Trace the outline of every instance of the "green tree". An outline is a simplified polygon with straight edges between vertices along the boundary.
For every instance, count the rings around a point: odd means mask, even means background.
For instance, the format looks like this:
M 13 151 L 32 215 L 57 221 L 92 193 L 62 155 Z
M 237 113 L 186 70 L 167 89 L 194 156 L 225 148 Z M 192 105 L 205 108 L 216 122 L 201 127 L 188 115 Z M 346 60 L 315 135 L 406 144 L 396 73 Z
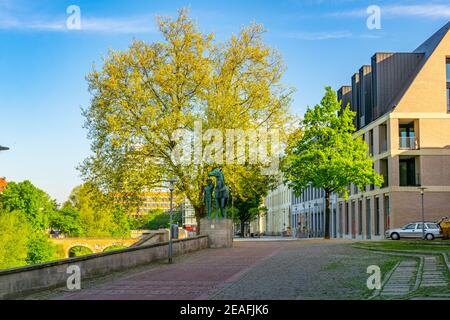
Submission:
M 86 247 L 82 246 L 74 246 L 76 247 L 72 247 L 69 251 L 69 257 L 78 257 L 93 254 L 94 252 L 90 249 Z
M 44 231 L 48 226 L 49 222 L 49 218 L 55 209 L 55 202 L 51 200 L 49 196 L 43 191 L 34 186 L 30 181 L 19 182 L 21 183 L 10 182 L 4 191 L 0 196 L 1 204 L 6 211 L 22 211 L 34 229 Z
M 288 110 L 292 91 L 282 86 L 281 79 L 285 68 L 280 55 L 263 42 L 264 28 L 260 25 L 254 24 L 244 28 L 225 43 L 214 42 L 214 35 L 202 33 L 188 16 L 185 10 L 181 10 L 177 19 L 165 18 L 157 19 L 163 41 L 148 44 L 142 41 L 134 41 L 126 51 L 112 51 L 105 59 L 101 69 L 92 71 L 87 78 L 93 102 L 84 112 L 86 124 L 92 144 L 93 154 L 79 167 L 85 179 L 92 182 L 103 190 L 111 192 L 140 192 L 159 184 L 162 178 L 177 177 L 177 189 L 186 196 L 194 208 L 198 219 L 204 215 L 202 208 L 202 190 L 206 184 L 208 172 L 216 166 L 222 166 L 227 182 L 233 174 L 237 173 L 233 189 L 240 193 L 237 178 L 244 178 L 249 164 L 236 165 L 205 162 L 200 165 L 193 162 L 188 164 L 176 162 L 172 157 L 176 149 L 178 139 L 172 135 L 180 129 L 185 129 L 193 134 L 196 123 L 201 123 L 203 130 L 216 129 L 225 137 L 227 129 L 253 130 L 264 129 L 280 129 L 283 141 L 284 128 L 289 117 Z M 208 141 L 203 141 L 203 150 Z
M 58 250 L 56 245 L 52 244 L 50 240 L 46 234 L 41 231 L 35 231 L 29 234 L 28 243 L 28 249 L 27 256 L 26 260 L 27 264 L 37 264 L 53 260 L 60 258 L 58 255 Z
M 253 170 L 247 179 L 239 179 L 240 183 L 240 188 L 242 191 L 237 194 L 233 202 L 234 210 L 232 210 L 232 214 L 234 222 L 240 223 L 241 237 L 244 237 L 245 224 L 252 221 L 259 216 L 262 210 L 261 205 L 263 201 L 263 197 L 265 197 L 270 189 L 274 185 L 275 177 L 261 175 L 258 170 Z
M 80 215 L 80 224 L 85 236 L 90 237 L 109 237 L 113 222 L 113 214 L 107 196 L 98 189 L 94 184 L 87 183 L 73 189 L 68 202 L 64 206 L 70 206 L 78 211 Z
M 15 212 L 6 212 L 0 210 L 0 269 L 5 269 L 27 265 L 28 243 L 29 234 L 33 231 L 30 224 L 21 212 L 13 211 Z
M 110 194 L 106 194 L 103 192 L 92 183 L 86 183 L 75 188 L 61 210 L 61 214 L 56 216 L 54 222 L 55 226 L 59 225 L 63 229 L 68 230 L 67 234 L 72 236 L 81 235 L 89 237 L 123 237 L 125 238 L 130 236 L 130 224 L 127 212 L 125 207 L 121 205 L 120 201 Z
M 120 237 L 125 238 L 130 237 L 130 230 L 131 230 L 129 218 L 127 213 L 124 209 L 117 205 L 115 205 L 112 210 L 112 224 L 110 228 L 110 232 L 111 236 L 116 237 Z
M 341 102 L 337 100 L 336 93 L 328 86 L 326 92 L 320 104 L 312 109 L 308 109 L 301 123 L 301 130 L 296 130 L 294 138 L 289 141 L 282 167 L 284 178 L 297 195 L 301 194 L 304 189 L 310 185 L 316 188 L 322 188 L 325 192 L 326 202 L 325 225 L 325 238 L 330 238 L 330 197 L 332 193 L 344 193 L 344 198 L 348 196 L 348 186 L 352 183 L 362 189 L 371 184 L 381 186 L 383 182 L 382 176 L 376 173 L 373 168 L 373 162 L 370 157 L 367 144 L 360 137 L 354 138 L 355 130 L 353 123 L 355 114 L 347 105 L 338 116 L 338 111 L 341 110 Z
M 50 220 L 50 227 L 55 230 L 59 230 L 67 236 L 70 237 L 80 237 L 84 235 L 84 232 L 81 223 L 80 213 L 78 209 L 73 207 L 69 203 L 60 209 L 56 211 L 51 215 Z
M 170 224 L 170 214 L 162 210 L 155 210 L 147 215 L 143 219 L 143 228 L 150 230 L 157 230 L 161 228 L 169 228 Z M 182 221 L 182 216 L 180 211 L 174 210 L 172 220 L 173 224 L 181 225 Z

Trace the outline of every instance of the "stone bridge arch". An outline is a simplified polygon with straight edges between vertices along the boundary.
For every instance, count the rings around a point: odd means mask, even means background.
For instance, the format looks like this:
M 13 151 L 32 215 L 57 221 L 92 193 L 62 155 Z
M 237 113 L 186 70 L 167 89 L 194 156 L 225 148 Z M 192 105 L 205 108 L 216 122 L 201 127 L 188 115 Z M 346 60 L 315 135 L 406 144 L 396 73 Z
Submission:
M 128 247 L 140 240 L 138 239 L 130 239 L 108 238 L 64 238 L 60 239 L 51 239 L 52 242 L 57 245 L 60 245 L 64 251 L 65 255 L 65 258 L 68 258 L 70 250 L 75 247 L 85 247 L 89 249 L 94 253 L 99 253 L 104 252 L 105 249 L 112 246 L 121 246 Z

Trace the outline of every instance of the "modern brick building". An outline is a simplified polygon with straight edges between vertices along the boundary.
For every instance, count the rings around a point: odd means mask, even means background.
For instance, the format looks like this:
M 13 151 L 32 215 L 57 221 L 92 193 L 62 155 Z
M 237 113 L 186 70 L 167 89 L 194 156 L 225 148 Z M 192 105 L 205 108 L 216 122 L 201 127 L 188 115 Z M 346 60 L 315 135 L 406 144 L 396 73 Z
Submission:
M 351 185 L 349 200 L 339 198 L 337 202 L 337 234 L 346 238 L 363 239 L 375 239 L 382 238 L 386 229 L 401 226 L 409 222 L 421 220 L 421 198 L 420 187 L 426 188 L 424 196 L 426 220 L 436 221 L 443 216 L 450 216 L 450 22 L 411 53 L 376 53 L 371 60 L 371 65 L 363 66 L 352 76 L 352 86 L 343 86 L 338 92 L 339 99 L 357 113 L 355 121 L 358 131 L 357 135 L 362 137 L 367 143 L 374 162 L 374 169 L 384 176 L 385 181 L 382 187 L 368 186 L 363 191 Z
M 369 147 L 369 151 L 374 161 L 374 169 L 384 177 L 384 184 L 380 188 L 369 184 L 363 191 L 353 186 L 349 186 L 350 195 L 347 201 L 338 195 L 332 195 L 330 224 L 331 236 L 358 239 L 382 239 L 386 229 L 403 226 L 409 222 L 421 220 L 421 187 L 425 188 L 424 197 L 425 220 L 437 221 L 444 216 L 450 216 L 450 22 L 411 53 L 374 53 L 370 65 L 361 66 L 351 78 L 351 85 L 342 86 L 338 91 L 338 97 L 344 106 L 350 105 L 351 109 L 356 112 L 355 125 L 358 131 L 356 135 L 363 137 Z M 287 207 L 291 213 L 289 225 L 307 230 L 309 237 L 322 236 L 324 229 L 324 198 L 323 191 L 313 188 L 307 188 L 299 198 L 284 186 L 280 187 L 270 193 L 266 202 L 269 212 L 268 218 L 276 223 L 268 223 L 269 233 L 276 231 L 288 223 L 282 223 Z M 291 192 L 290 196 L 283 195 Z

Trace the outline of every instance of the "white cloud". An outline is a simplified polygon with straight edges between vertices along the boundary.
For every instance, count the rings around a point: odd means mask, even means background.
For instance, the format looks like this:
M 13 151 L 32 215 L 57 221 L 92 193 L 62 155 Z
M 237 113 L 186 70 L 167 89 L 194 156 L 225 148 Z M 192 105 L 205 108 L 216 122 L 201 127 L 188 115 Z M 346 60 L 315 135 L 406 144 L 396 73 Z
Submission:
M 423 5 L 412 5 L 406 6 L 396 5 L 392 6 L 382 7 L 382 14 L 385 13 L 395 16 L 415 16 L 437 18 L 450 18 L 450 5 L 428 4 Z
M 33 12 L 29 12 L 18 11 L 11 7 L 9 0 L 0 0 L 0 30 L 40 31 L 64 32 L 68 30 L 66 25 L 66 21 L 69 16 L 63 14 L 51 17 L 46 15 L 41 15 Z M 94 32 L 117 33 L 153 33 L 157 31 L 154 25 L 154 15 L 147 15 L 130 17 L 108 18 L 89 16 L 84 16 L 81 11 L 81 30 L 78 32 Z
M 326 40 L 335 39 L 348 38 L 352 37 L 352 33 L 348 31 L 332 31 L 330 32 L 300 32 L 284 33 L 283 36 L 288 38 L 300 40 L 311 40 L 309 41 L 318 40 Z
M 409 16 L 431 18 L 450 18 L 450 5 L 442 4 L 421 4 L 417 5 L 396 5 L 380 6 L 382 16 L 390 16 L 394 17 L 405 16 Z M 363 9 L 358 9 L 346 11 L 335 12 L 330 14 L 331 16 L 344 17 L 365 17 L 369 16 L 365 8 Z

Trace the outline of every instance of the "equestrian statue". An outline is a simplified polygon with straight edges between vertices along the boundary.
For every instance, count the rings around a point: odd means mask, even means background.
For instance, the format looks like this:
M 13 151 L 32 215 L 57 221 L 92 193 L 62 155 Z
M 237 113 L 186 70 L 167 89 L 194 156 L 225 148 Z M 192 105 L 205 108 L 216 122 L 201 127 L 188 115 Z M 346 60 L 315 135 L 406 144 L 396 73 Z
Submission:
M 207 187 L 205 188 L 205 192 L 204 197 L 207 210 L 211 208 L 211 211 L 208 211 L 208 218 L 211 219 L 213 214 L 212 213 L 214 210 L 214 217 L 220 219 L 222 218 L 227 219 L 227 212 L 226 208 L 228 204 L 230 195 L 229 188 L 225 183 L 224 179 L 224 175 L 221 169 L 215 169 L 208 173 L 208 177 L 216 177 L 216 182 L 215 187 L 210 188 L 212 183 L 210 179 L 209 179 Z M 214 201 L 215 205 L 213 209 L 208 204 L 208 196 L 207 192 L 211 192 L 212 195 L 212 190 L 214 190 Z

